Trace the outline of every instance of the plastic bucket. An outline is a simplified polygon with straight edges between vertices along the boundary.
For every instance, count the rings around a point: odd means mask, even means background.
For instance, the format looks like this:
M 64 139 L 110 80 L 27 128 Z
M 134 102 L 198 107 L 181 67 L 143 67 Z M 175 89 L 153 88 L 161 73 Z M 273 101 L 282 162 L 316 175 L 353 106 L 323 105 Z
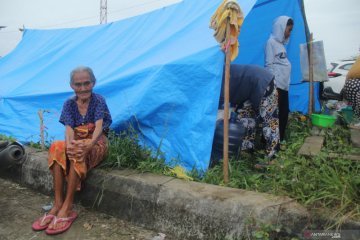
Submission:
M 353 113 L 354 115 L 352 108 L 353 107 L 345 107 L 347 108 L 343 108 L 341 111 L 343 117 L 347 124 L 350 124 L 352 122 L 353 118 Z
M 316 126 L 323 127 L 332 127 L 334 124 L 336 120 L 336 118 L 335 116 L 320 114 L 312 114 L 311 116 L 312 124 Z

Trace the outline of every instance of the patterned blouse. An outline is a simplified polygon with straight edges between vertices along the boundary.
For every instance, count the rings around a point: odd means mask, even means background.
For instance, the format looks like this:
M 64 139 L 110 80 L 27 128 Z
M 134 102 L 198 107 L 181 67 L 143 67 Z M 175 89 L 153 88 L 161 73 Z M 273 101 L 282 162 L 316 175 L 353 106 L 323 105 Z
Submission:
M 77 97 L 75 96 L 70 98 L 64 103 L 62 111 L 59 122 L 65 125 L 67 125 L 73 128 L 82 125 L 89 123 L 95 123 L 98 119 L 103 119 L 103 130 L 107 130 L 112 123 L 112 119 L 107 105 L 105 99 L 100 94 L 92 93 L 90 101 L 86 115 L 82 116 L 79 111 L 76 101 Z

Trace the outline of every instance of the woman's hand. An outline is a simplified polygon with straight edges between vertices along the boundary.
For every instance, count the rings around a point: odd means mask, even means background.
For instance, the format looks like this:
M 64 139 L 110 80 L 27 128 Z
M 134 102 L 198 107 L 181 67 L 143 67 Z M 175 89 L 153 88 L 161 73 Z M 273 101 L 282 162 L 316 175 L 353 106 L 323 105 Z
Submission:
M 75 158 L 76 158 L 76 162 L 83 162 L 86 156 L 91 150 L 91 149 L 93 146 L 91 139 L 86 139 L 82 140 L 72 140 L 71 143 L 69 151 L 70 150 L 69 158 L 70 156 L 70 155 Z
M 69 158 L 76 161 L 77 162 L 83 162 L 86 156 L 91 149 L 93 145 L 92 146 L 92 141 L 89 139 L 85 139 L 83 140 L 72 140 L 70 144 L 67 145 L 67 154 Z
M 71 159 L 71 158 L 75 158 L 77 154 L 76 152 L 76 148 L 74 144 L 72 143 L 74 142 L 69 142 L 71 143 L 67 143 L 66 148 L 66 152 L 67 156 Z

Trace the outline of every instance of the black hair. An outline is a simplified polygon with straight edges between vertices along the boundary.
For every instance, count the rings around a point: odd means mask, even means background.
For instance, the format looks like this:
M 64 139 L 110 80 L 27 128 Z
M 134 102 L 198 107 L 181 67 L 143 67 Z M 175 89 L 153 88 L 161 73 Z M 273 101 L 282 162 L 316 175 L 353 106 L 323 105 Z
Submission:
M 287 22 L 286 26 L 293 26 L 294 24 L 294 22 L 292 18 L 289 18 Z

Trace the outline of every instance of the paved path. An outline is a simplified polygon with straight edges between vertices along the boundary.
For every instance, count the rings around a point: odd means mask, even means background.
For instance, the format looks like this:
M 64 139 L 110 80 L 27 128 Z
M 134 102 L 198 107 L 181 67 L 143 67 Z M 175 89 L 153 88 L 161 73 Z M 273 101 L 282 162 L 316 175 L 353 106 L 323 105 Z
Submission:
M 158 233 L 141 228 L 113 217 L 86 209 L 78 205 L 74 208 L 79 212 L 79 217 L 73 224 L 71 228 L 68 232 L 52 237 L 46 235 L 45 232 L 36 232 L 32 231 L 31 226 L 33 220 L 42 215 L 42 206 L 52 201 L 52 198 L 38 193 L 14 183 L 0 178 L 0 239 L 3 240 L 58 239 L 98 240 L 103 239 L 130 240 L 141 240 L 162 239 L 157 237 Z M 167 235 L 164 240 L 175 240 Z

